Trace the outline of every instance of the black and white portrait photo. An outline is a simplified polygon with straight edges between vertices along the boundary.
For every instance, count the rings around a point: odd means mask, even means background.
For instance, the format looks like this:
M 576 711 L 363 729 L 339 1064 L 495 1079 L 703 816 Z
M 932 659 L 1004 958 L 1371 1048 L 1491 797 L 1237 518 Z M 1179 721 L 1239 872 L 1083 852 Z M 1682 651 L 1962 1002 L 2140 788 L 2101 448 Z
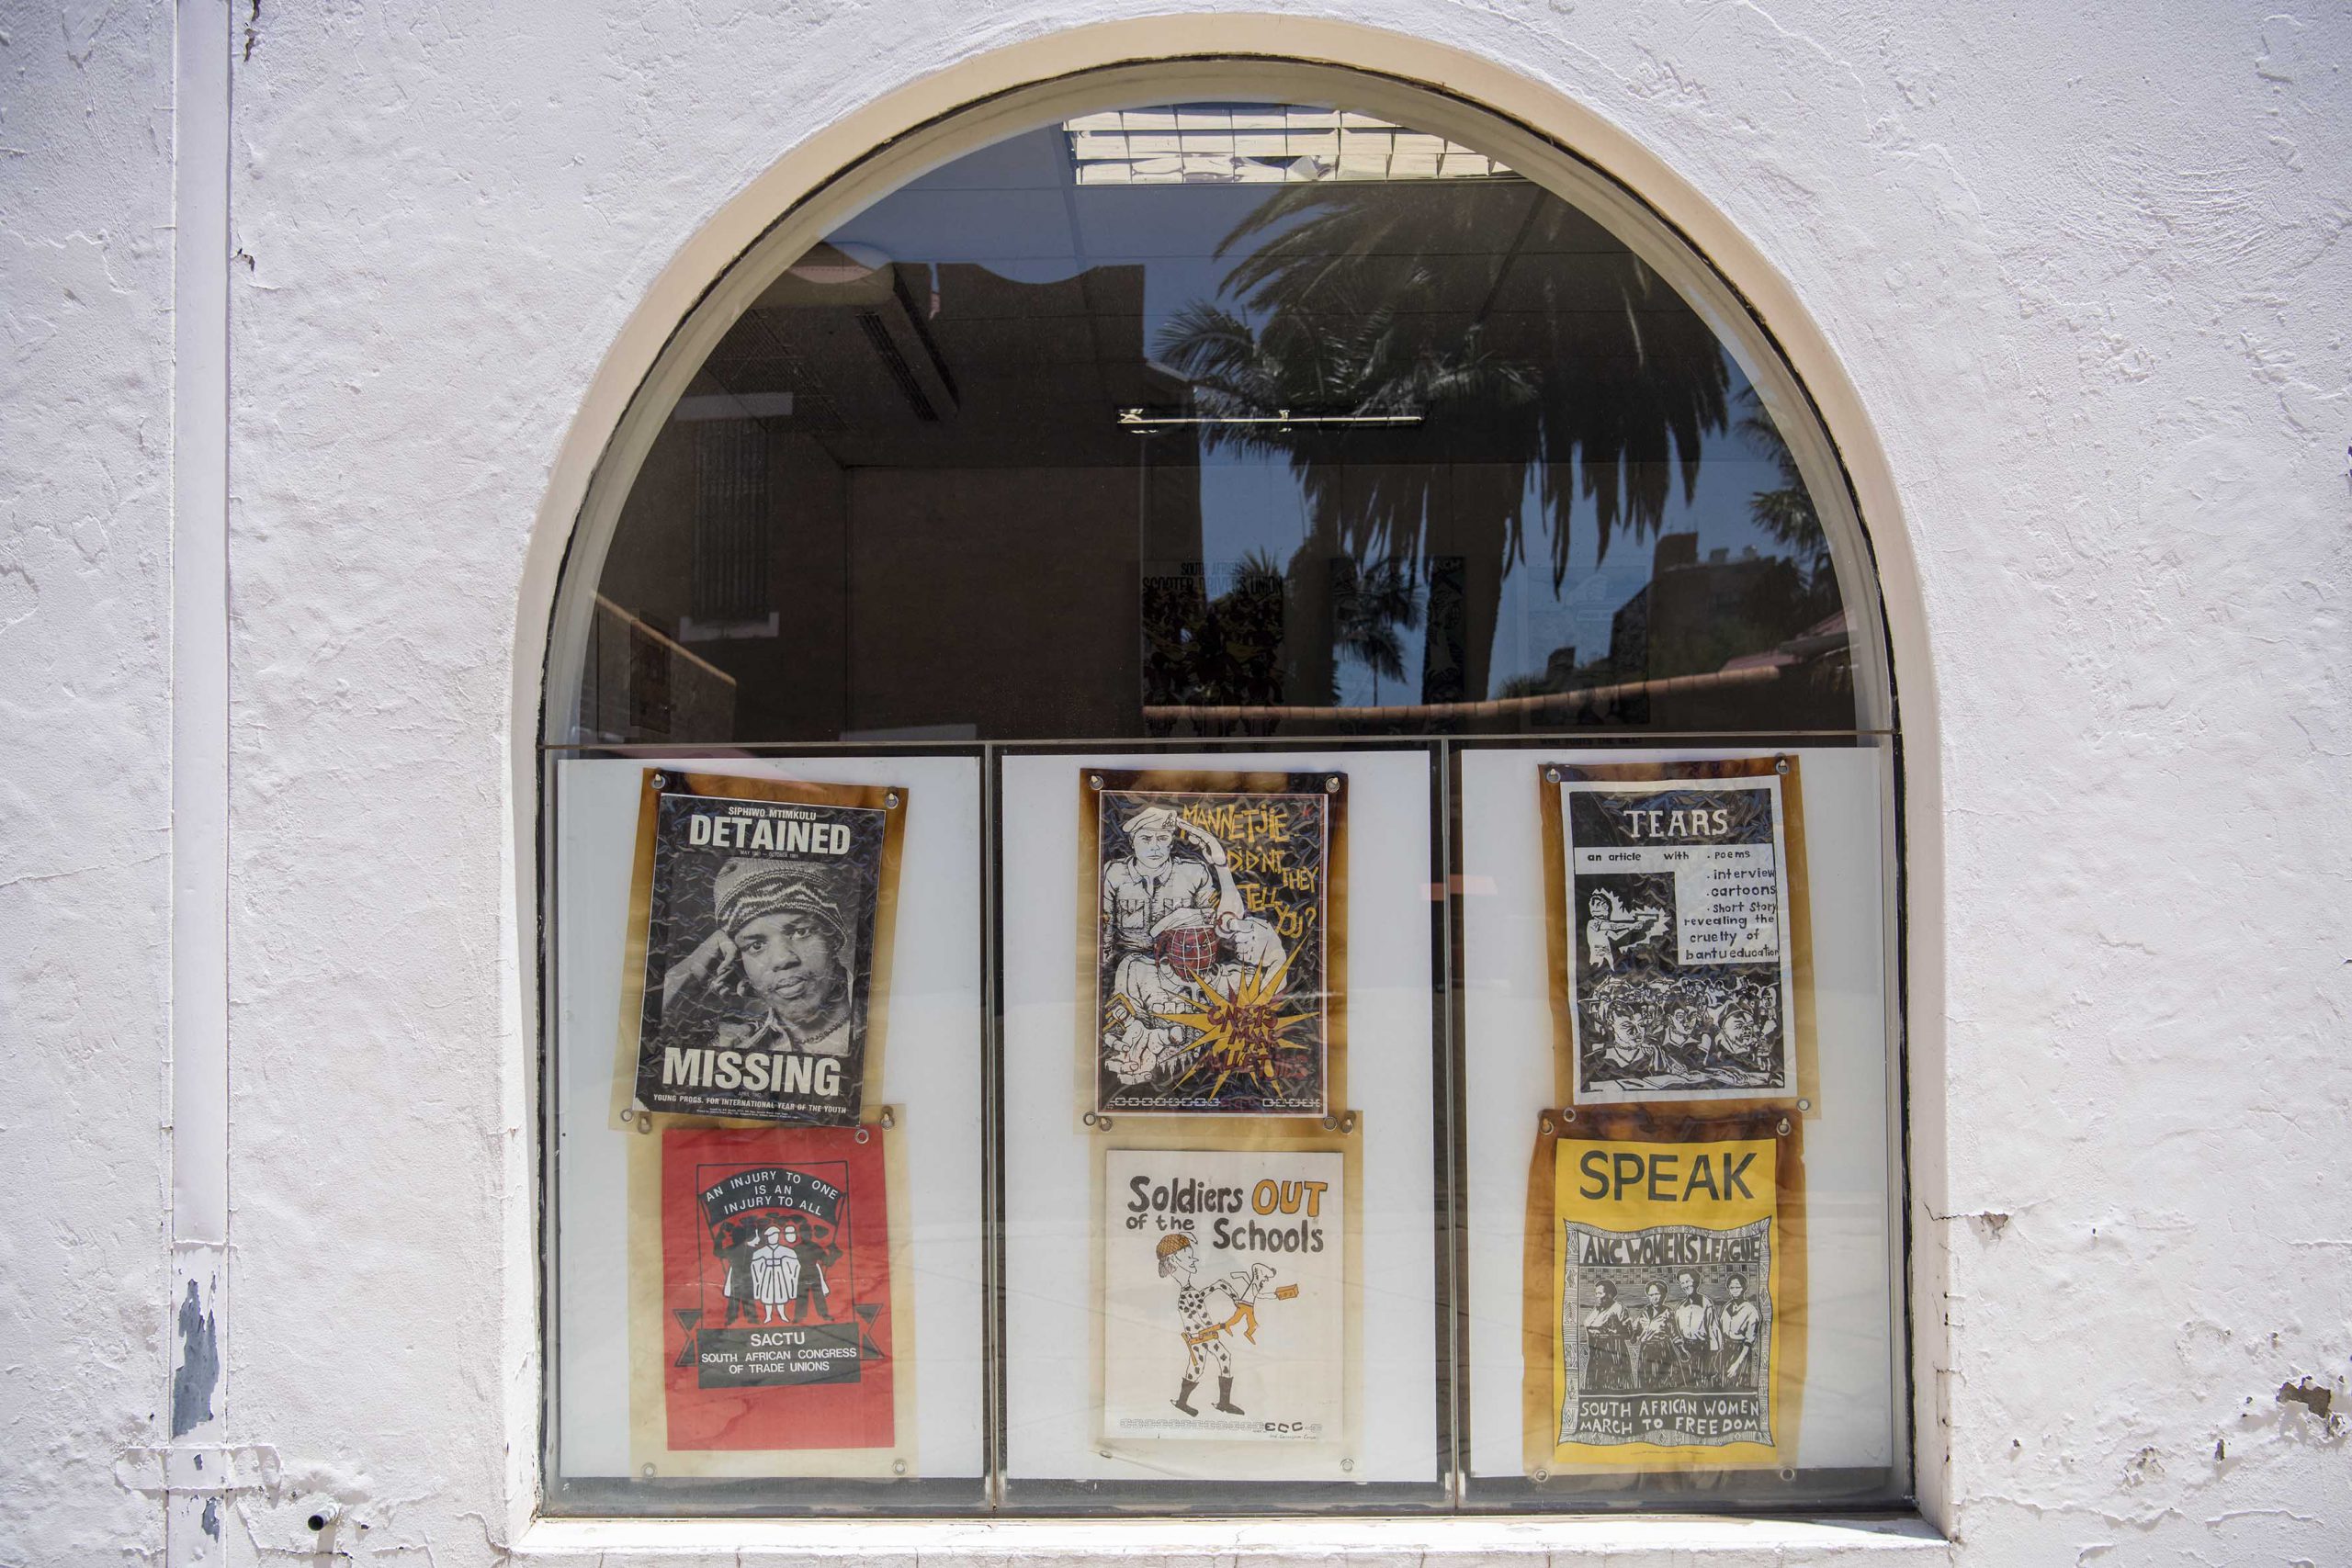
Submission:
M 697 795 L 673 788 L 658 795 L 636 1086 L 636 1100 L 647 1110 L 810 1122 L 849 1122 L 859 1111 L 887 811 L 859 807 Z

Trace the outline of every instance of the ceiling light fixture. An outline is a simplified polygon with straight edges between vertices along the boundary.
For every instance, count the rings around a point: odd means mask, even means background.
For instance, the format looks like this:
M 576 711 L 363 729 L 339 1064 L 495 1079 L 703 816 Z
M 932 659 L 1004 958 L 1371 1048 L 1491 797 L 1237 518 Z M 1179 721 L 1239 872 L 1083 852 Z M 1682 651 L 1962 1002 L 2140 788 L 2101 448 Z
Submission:
M 1385 414 L 1357 413 L 1295 413 L 1286 409 L 1261 415 L 1156 414 L 1139 407 L 1117 410 L 1120 427 L 1148 431 L 1159 428 L 1186 426 L 1292 426 L 1353 425 L 1403 426 L 1419 424 L 1425 416 L 1420 411 Z

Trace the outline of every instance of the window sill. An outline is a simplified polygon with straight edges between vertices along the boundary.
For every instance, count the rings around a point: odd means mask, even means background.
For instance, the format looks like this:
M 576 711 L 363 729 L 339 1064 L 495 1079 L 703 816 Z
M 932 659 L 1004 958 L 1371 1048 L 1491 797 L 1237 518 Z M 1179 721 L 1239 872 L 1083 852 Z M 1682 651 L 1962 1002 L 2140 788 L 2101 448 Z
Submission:
M 1409 1557 L 1421 1568 L 1574 1553 L 1600 1554 L 1622 1568 L 1687 1563 L 1694 1559 L 1723 1565 L 1856 1559 L 1932 1567 L 1952 1562 L 1951 1544 L 1917 1517 L 1738 1519 L 1659 1515 L 1633 1517 L 1299 1518 L 1274 1520 L 536 1520 L 510 1558 L 536 1568 L 586 1568 L 640 1560 L 672 1568 L 713 1564 L 903 1561 L 1050 1559 L 1057 1562 L 1159 1561 L 1209 1555 L 1241 1558 L 1273 1568 L 1287 1562 L 1327 1564 L 1332 1558 Z

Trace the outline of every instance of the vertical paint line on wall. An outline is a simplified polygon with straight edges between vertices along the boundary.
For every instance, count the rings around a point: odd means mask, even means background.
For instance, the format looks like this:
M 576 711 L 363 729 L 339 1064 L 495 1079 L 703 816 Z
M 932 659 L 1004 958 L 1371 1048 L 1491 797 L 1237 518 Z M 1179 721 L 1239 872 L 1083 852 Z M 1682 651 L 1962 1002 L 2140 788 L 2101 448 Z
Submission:
M 228 539 L 229 187 L 232 18 L 227 0 L 178 0 L 175 39 L 174 151 L 174 353 L 172 487 L 172 940 L 170 1021 L 171 1297 L 165 1302 L 170 1438 L 175 1445 L 218 1446 L 225 1425 L 226 1271 L 228 1235 L 228 987 L 229 582 Z M 217 1497 L 166 1491 L 165 1562 L 190 1565 L 209 1561 L 220 1544 Z

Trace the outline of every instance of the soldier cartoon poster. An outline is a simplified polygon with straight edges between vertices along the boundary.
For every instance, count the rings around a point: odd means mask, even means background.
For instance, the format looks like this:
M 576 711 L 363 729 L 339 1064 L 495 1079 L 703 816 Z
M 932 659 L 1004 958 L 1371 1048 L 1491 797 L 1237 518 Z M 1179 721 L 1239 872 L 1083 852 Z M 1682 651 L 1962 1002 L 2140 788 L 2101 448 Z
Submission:
M 1112 1442 L 1246 1441 L 1255 1443 L 1316 1443 L 1341 1437 L 1345 1419 L 1346 1174 L 1341 1153 L 1225 1150 L 1156 1151 L 1114 1149 L 1104 1152 L 1102 1435 Z
M 894 1442 L 894 1370 L 888 1207 L 880 1141 L 855 1129 L 671 1129 L 662 1135 L 662 1390 L 668 1450 L 888 1449 Z
M 1792 927 L 1792 869 L 1785 826 L 1783 778 L 1770 759 L 1701 765 L 1733 776 L 1698 776 L 1702 768 L 1545 767 L 1565 839 L 1554 889 L 1555 962 L 1564 965 L 1572 1103 L 1791 1098 L 1798 1094 L 1798 942 Z
M 1344 775 L 1102 774 L 1085 774 L 1089 918 L 1094 1003 L 1090 1040 L 1094 1111 L 1322 1116 L 1331 1104 L 1334 1055 L 1338 835 Z
M 876 978 L 884 967 L 895 878 L 897 823 L 904 818 L 905 792 L 655 773 L 648 773 L 639 829 L 639 892 L 631 920 L 641 923 L 642 961 L 631 973 L 637 1000 L 628 1099 L 642 1111 L 799 1122 L 846 1124 L 858 1117 L 879 1010 Z
M 1752 1467 L 1782 1464 L 1794 1450 L 1793 1415 L 1782 1394 L 1796 1385 L 1785 1358 L 1802 1348 L 1804 1269 L 1793 1222 L 1798 1202 L 1794 1120 L 1775 1116 L 1694 1129 L 1632 1120 L 1581 1134 L 1582 1119 L 1563 1129 L 1532 1179 L 1547 1187 L 1540 1295 L 1542 1358 L 1531 1361 L 1531 1382 L 1546 1395 L 1530 1458 L 1540 1468 L 1634 1470 Z

